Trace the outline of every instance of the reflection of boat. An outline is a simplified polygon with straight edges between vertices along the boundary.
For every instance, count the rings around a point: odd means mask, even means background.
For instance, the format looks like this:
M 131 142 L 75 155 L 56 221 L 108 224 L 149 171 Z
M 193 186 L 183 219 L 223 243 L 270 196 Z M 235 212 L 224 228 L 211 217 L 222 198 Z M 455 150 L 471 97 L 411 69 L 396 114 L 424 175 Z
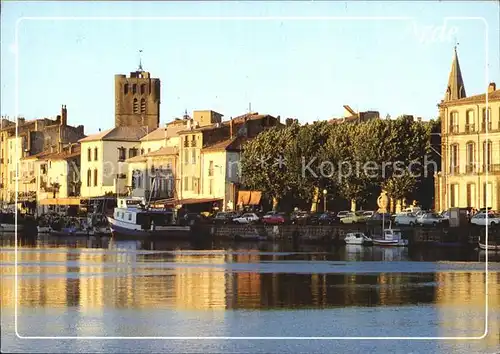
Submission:
M 47 234 L 51 232 L 52 230 L 50 226 L 37 226 L 37 230 L 38 234 Z
M 398 229 L 392 229 L 390 226 L 388 229 L 384 229 L 383 232 L 383 238 L 373 238 L 373 243 L 374 245 L 385 246 L 392 246 L 403 247 L 408 246 L 408 240 L 404 239 L 402 239 L 401 231 Z
M 174 212 L 165 210 L 154 210 L 145 208 L 142 203 L 142 198 L 119 198 L 118 205 L 114 210 L 113 217 L 108 217 L 108 221 L 110 225 L 112 232 L 127 236 L 140 236 L 144 237 L 151 236 L 178 237 L 189 237 L 191 228 L 188 226 L 179 226 L 174 224 Z
M 500 245 L 494 244 L 489 244 L 487 245 L 480 242 L 479 243 L 479 248 L 483 250 L 494 251 L 500 251 Z
M 372 239 L 368 237 L 361 232 L 349 232 L 351 233 L 347 233 L 344 239 L 347 245 L 372 245 L 373 243 Z

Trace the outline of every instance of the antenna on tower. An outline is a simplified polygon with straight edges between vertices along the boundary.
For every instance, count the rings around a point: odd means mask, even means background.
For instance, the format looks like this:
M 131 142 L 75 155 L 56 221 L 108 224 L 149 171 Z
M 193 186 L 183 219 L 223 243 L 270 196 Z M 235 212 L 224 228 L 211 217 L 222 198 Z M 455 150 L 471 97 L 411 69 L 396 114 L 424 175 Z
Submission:
M 456 52 L 458 45 L 459 47 L 459 43 L 456 34 L 454 37 L 455 43 L 454 48 Z
M 249 108 L 248 106 L 249 113 L 252 113 L 251 102 L 249 102 Z
M 143 49 L 139 50 L 139 64 L 138 71 L 143 71 L 142 62 L 142 54 L 143 50 L 141 50 Z

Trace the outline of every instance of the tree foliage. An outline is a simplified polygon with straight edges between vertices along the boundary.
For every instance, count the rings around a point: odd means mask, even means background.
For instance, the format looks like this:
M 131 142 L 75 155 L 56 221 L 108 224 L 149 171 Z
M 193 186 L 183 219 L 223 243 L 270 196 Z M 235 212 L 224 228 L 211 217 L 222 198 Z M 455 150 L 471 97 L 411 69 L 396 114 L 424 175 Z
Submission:
M 397 199 L 409 197 L 419 189 L 425 178 L 424 172 L 433 173 L 423 169 L 425 158 L 433 155 L 431 137 L 439 128 L 440 123 L 435 121 L 425 122 L 414 120 L 412 116 L 401 116 L 396 119 L 375 119 L 355 124 L 333 124 L 323 121 L 300 126 L 297 122 L 285 127 L 277 127 L 262 133 L 245 145 L 242 157 L 242 173 L 244 184 L 253 189 L 261 190 L 270 197 L 281 199 L 288 195 L 301 200 L 312 201 L 315 188 L 326 188 L 329 192 L 359 203 L 364 203 L 382 188 L 386 190 L 390 197 Z

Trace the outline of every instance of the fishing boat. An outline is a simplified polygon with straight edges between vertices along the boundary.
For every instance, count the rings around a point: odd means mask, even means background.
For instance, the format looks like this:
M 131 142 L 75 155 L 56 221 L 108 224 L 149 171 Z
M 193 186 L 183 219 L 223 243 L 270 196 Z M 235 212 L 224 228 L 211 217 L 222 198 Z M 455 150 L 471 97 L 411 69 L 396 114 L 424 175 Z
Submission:
M 390 228 L 388 229 L 384 229 L 383 232 L 383 238 L 373 238 L 373 243 L 374 245 L 385 246 L 393 246 L 404 247 L 408 246 L 408 240 L 402 238 L 401 231 L 398 229 L 394 229 Z
M 50 235 L 55 236 L 91 236 L 95 234 L 92 228 L 86 221 L 86 219 L 82 218 L 71 217 L 67 218 L 60 219 L 64 224 L 59 228 L 57 224 L 53 224 L 51 228 Z
M 175 218 L 175 212 L 170 210 L 156 209 L 152 209 L 147 206 L 143 198 L 131 197 L 125 198 L 118 198 L 118 205 L 114 210 L 113 216 L 107 218 L 112 232 L 119 235 L 144 237 L 159 236 L 170 238 L 188 238 L 191 230 L 191 226 L 182 226 L 176 225 Z
M 500 253 L 500 245 L 496 244 L 489 244 L 487 245 L 480 242 L 478 244 L 480 249 L 484 250 L 493 251 L 499 251 Z
M 348 245 L 371 245 L 373 244 L 373 240 L 365 235 L 364 233 L 360 232 L 350 232 L 348 233 L 347 233 L 344 239 L 345 243 Z

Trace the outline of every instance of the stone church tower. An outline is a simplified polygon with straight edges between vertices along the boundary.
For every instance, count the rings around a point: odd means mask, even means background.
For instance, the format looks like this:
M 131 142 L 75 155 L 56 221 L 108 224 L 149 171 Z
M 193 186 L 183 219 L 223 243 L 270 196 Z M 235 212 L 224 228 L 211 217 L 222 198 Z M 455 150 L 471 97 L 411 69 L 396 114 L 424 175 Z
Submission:
M 138 70 L 130 73 L 130 78 L 123 75 L 115 75 L 115 127 L 124 126 L 147 126 L 149 131 L 151 131 L 159 127 L 160 115 L 160 79 L 151 77 L 149 72 L 145 72 L 140 64 Z

